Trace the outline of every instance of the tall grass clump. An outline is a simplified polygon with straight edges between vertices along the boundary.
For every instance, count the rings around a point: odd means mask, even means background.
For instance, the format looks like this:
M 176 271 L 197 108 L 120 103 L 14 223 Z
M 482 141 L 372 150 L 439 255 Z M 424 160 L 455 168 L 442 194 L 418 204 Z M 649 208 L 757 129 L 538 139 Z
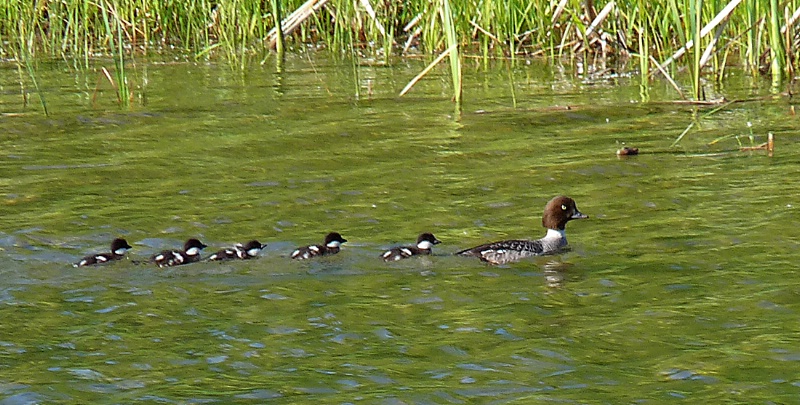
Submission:
M 35 67 L 35 56 L 32 52 L 35 48 L 34 46 L 37 28 L 35 22 L 18 20 L 18 35 L 15 43 L 9 45 L 7 52 L 11 54 L 16 64 L 20 79 L 20 89 L 24 105 L 28 105 L 28 92 L 25 87 L 26 80 L 26 76 L 29 78 L 38 98 L 43 111 L 47 117 L 49 114 L 44 94 L 37 79 Z M 35 21 L 36 12 L 34 8 L 30 14 L 21 12 L 21 16 L 29 16 Z
M 565 62 L 580 62 L 579 74 L 600 74 L 610 62 L 624 67 L 631 56 L 638 57 L 644 83 L 655 75 L 673 76 L 682 71 L 691 72 L 689 85 L 695 98 L 702 98 L 702 85 L 707 76 L 724 77 L 725 65 L 738 64 L 754 74 L 769 74 L 778 81 L 790 79 L 797 62 L 792 50 L 799 39 L 795 27 L 800 10 L 800 0 L 615 0 L 448 0 L 451 17 L 446 28 L 441 18 L 442 0 L 379 1 L 375 0 L 194 0 L 174 1 L 152 0 L 52 0 L 20 1 L 0 0 L 0 55 L 21 59 L 26 55 L 79 60 L 88 65 L 88 59 L 100 54 L 132 56 L 157 51 L 180 52 L 200 58 L 227 60 L 231 67 L 242 68 L 255 57 L 262 58 L 274 50 L 275 26 L 282 25 L 286 49 L 304 49 L 310 43 L 339 55 L 348 55 L 354 50 L 362 56 L 391 63 L 391 57 L 420 54 L 437 55 L 457 44 L 458 58 L 479 57 L 485 65 L 497 57 L 513 61 L 523 57 L 563 58 Z M 113 10 L 113 21 L 106 22 L 108 11 Z M 114 32 L 114 41 L 109 40 L 109 26 Z
M 101 0 L 100 4 L 109 47 L 114 60 L 116 82 L 109 76 L 107 76 L 116 89 L 118 100 L 121 106 L 130 106 L 131 93 L 128 84 L 128 78 L 125 70 L 124 45 L 122 35 L 122 23 L 116 9 L 112 3 L 107 1 Z

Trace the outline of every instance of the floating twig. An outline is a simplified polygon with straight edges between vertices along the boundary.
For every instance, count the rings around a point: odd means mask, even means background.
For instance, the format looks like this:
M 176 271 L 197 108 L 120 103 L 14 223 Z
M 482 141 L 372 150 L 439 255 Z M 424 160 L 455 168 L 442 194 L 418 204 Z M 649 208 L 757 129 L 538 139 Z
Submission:
M 770 132 L 768 135 L 768 140 L 760 145 L 747 147 L 740 147 L 740 151 L 747 151 L 766 150 L 769 157 L 773 157 L 774 153 L 774 135 Z

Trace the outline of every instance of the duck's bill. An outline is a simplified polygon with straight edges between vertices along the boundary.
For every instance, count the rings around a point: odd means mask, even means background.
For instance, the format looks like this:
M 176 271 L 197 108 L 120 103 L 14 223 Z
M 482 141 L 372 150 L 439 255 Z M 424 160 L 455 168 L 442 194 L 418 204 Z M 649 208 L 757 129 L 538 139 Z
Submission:
M 585 219 L 589 218 L 589 216 L 576 211 L 570 218 L 571 219 Z

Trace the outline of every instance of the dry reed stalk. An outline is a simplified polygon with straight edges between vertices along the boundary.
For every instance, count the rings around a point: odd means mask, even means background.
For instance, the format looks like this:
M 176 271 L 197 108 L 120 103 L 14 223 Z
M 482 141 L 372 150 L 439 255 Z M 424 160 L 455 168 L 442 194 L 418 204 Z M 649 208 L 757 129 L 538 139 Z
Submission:
M 774 151 L 774 136 L 772 132 L 768 132 L 768 140 L 767 145 L 768 155 L 769 157 L 773 157 Z
M 469 22 L 474 28 L 493 40 L 498 43 L 502 43 L 498 38 L 486 30 L 481 27 L 476 23 L 473 21 L 469 21 Z
M 292 33 L 306 20 L 314 14 L 328 2 L 328 0 L 308 0 L 291 14 L 285 18 L 280 25 L 283 27 L 283 34 L 288 35 Z M 277 38 L 277 28 L 273 28 L 268 32 L 267 37 L 270 49 L 272 49 L 276 46 Z
M 735 8 L 740 4 L 742 0 L 733 0 L 725 6 L 712 20 L 701 29 L 700 36 L 702 38 L 709 34 L 715 27 L 728 18 Z M 689 50 L 693 48 L 694 44 L 694 40 L 688 40 L 686 44 L 677 51 L 670 57 L 661 64 L 664 68 L 683 55 Z
M 560 16 L 563 12 L 567 4 L 568 0 L 560 0 L 560 1 L 556 7 L 551 18 L 551 24 L 554 28 Z
M 423 28 L 419 27 L 408 37 L 403 49 L 402 54 L 406 54 L 408 50 L 411 46 L 414 40 L 421 34 Z
M 715 34 L 708 46 L 704 52 L 701 58 L 699 66 L 702 68 L 707 63 L 710 58 L 717 43 L 729 21 L 727 18 L 724 22 L 717 27 Z
M 610 1 L 601 11 L 594 19 L 590 25 L 587 29 L 585 34 L 587 38 L 594 33 L 598 26 L 600 26 L 611 11 L 615 6 L 615 1 Z
M 456 43 L 442 53 L 424 69 L 408 83 L 400 93 L 399 96 L 403 96 L 405 94 L 420 80 L 436 65 L 440 62 L 458 47 Z
M 372 6 L 368 0 L 360 0 L 361 5 L 364 7 L 370 17 L 373 21 L 381 35 L 385 37 L 386 35 L 385 29 L 378 19 L 376 14 Z
M 116 85 L 111 75 L 105 67 L 101 67 L 102 76 L 99 76 L 91 98 L 92 104 L 94 105 L 96 101 L 97 95 L 100 89 L 100 85 L 103 77 L 105 77 L 111 85 L 112 87 L 116 88 Z
M 800 8 L 796 9 L 792 15 L 787 21 L 786 25 L 782 26 L 780 30 L 782 34 L 786 33 L 788 27 L 790 27 L 794 25 L 800 17 Z
M 677 84 L 671 77 L 667 71 L 660 65 L 652 55 L 650 55 L 650 60 L 668 81 L 678 93 L 683 100 L 687 100 L 685 96 Z M 645 74 L 644 72 L 641 74 Z
M 418 13 L 403 29 L 404 32 L 408 32 L 412 28 L 420 21 L 423 16 L 423 14 L 422 13 Z

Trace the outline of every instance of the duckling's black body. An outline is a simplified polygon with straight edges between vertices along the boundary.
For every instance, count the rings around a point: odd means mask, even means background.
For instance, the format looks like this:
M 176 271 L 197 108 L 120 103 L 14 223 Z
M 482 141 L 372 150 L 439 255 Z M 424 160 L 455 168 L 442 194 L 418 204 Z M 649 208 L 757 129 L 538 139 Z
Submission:
M 202 249 L 208 247 L 197 239 L 193 238 L 186 241 L 182 251 L 176 250 L 165 250 L 153 256 L 152 261 L 161 268 L 187 264 L 199 261 Z
M 293 259 L 303 260 L 318 256 L 322 256 L 335 254 L 339 252 L 341 244 L 347 242 L 338 232 L 332 232 L 327 234 L 323 245 L 311 245 L 300 247 L 293 251 L 290 257 Z
M 112 241 L 110 252 L 90 255 L 86 256 L 79 261 L 73 264 L 74 267 L 82 267 L 106 263 L 112 261 L 119 260 L 125 257 L 125 253 L 132 248 L 125 239 L 117 238 Z
M 421 233 L 418 237 L 416 246 L 406 246 L 396 247 L 386 251 L 381 256 L 383 260 L 387 262 L 400 260 L 418 255 L 429 255 L 432 251 L 432 246 L 441 243 L 432 233 Z
M 231 248 L 223 249 L 211 255 L 207 260 L 213 261 L 234 260 L 232 259 L 247 260 L 257 257 L 263 248 L 267 246 L 266 244 L 262 244 L 256 240 L 252 240 L 245 244 L 238 243 Z

